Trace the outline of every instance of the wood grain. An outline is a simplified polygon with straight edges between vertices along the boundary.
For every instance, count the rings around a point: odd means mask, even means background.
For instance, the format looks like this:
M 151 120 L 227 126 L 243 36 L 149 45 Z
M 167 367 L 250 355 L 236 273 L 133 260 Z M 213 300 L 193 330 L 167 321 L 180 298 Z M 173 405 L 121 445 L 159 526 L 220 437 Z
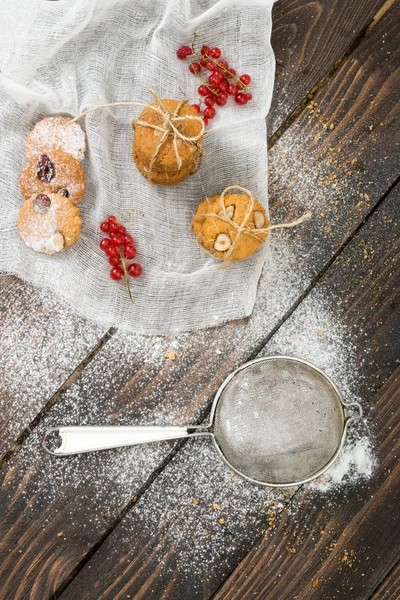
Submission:
M 396 368 L 400 337 L 393 331 L 399 318 L 400 242 L 397 236 L 397 210 L 400 188 L 387 199 L 310 294 L 265 347 L 262 354 L 272 354 L 276 352 L 298 353 L 300 332 L 306 349 L 319 348 L 321 356 L 350 360 L 351 348 L 356 352 L 352 359 L 355 365 L 360 364 L 359 373 L 353 392 L 362 395 L 364 406 L 373 406 L 370 417 L 377 435 L 377 444 L 380 466 L 370 481 L 356 485 L 346 493 L 328 499 L 306 489 L 297 500 L 297 507 L 283 512 L 281 524 L 267 534 L 254 564 L 266 553 L 269 561 L 257 570 L 257 575 L 269 584 L 265 598 L 307 598 L 301 591 L 311 581 L 306 565 L 309 556 L 311 572 L 321 570 L 321 591 L 324 569 L 331 569 L 336 591 L 340 582 L 328 560 L 336 560 L 339 550 L 331 555 L 324 550 L 346 529 L 343 544 L 350 551 L 356 550 L 366 577 L 361 578 L 361 569 L 357 571 L 358 585 L 375 589 L 377 580 L 395 560 L 398 531 L 395 475 L 399 472 L 396 456 L 399 385 L 399 369 L 376 398 L 376 391 L 382 380 Z M 228 468 L 219 463 L 205 442 L 194 441 L 185 445 L 127 515 L 62 595 L 62 600 L 69 600 L 78 597 L 84 600 L 120 600 L 128 595 L 138 600 L 143 598 L 184 599 L 189 594 L 192 599 L 209 598 L 237 562 L 242 559 L 268 525 L 268 492 L 262 491 L 248 498 L 248 484 L 232 481 Z M 333 351 L 338 333 L 328 328 L 331 321 L 341 325 L 341 344 L 348 344 L 349 356 L 336 355 Z M 329 312 L 321 316 L 322 336 L 310 326 L 309 316 L 328 304 Z M 244 598 L 242 589 L 228 581 L 220 597 L 230 593 L 236 598 Z M 240 581 L 251 598 L 253 591 L 244 573 Z M 285 496 L 275 495 L 271 499 L 285 503 Z M 214 509 L 213 502 L 224 506 L 220 513 Z M 368 559 L 373 566 L 369 572 L 363 563 Z M 363 515 L 371 518 L 362 528 Z M 370 256 L 364 258 L 365 247 L 370 248 Z M 384 524 L 377 518 L 385 510 Z M 323 538 L 320 534 L 320 526 L 327 528 Z M 365 347 L 371 349 L 365 360 Z M 357 337 L 353 347 L 351 341 L 356 333 Z M 290 575 L 284 575 L 293 563 Z M 305 349 L 302 357 L 310 358 Z M 103 569 L 107 560 L 107 574 Z M 298 555 L 300 563 L 294 564 Z M 383 343 L 390 339 L 391 345 Z
M 0 455 L 6 451 L 49 399 L 80 364 L 104 334 L 105 330 L 79 317 L 51 294 L 36 289 L 13 276 L 3 275 L 0 280 Z
M 274 133 L 303 101 L 307 94 L 313 91 L 342 58 L 354 45 L 363 33 L 366 27 L 373 23 L 376 15 L 383 7 L 383 11 L 378 14 L 379 19 L 392 3 L 381 0 L 375 0 L 364 2 L 349 2 L 345 0 L 317 1 L 291 0 L 281 0 L 273 6 L 273 20 L 272 43 L 277 62 L 274 92 L 268 123 L 270 134 Z
M 154 341 L 154 346 L 135 337 L 119 334 L 106 344 L 69 390 L 62 395 L 3 471 L 4 483 L 1 502 L 4 542 L 1 548 L 2 568 L 6 576 L 3 592 L 6 598 L 44 598 L 62 587 L 115 526 L 129 504 L 163 468 L 172 451 L 169 444 L 56 461 L 42 454 L 37 445 L 46 426 L 62 423 L 92 423 L 179 422 L 196 421 L 202 418 L 215 390 L 229 371 L 255 353 L 319 276 L 397 177 L 398 169 L 392 156 L 396 148 L 395 135 L 397 128 L 393 106 L 396 93 L 396 67 L 398 40 L 392 30 L 385 48 L 381 42 L 382 34 L 394 28 L 388 15 L 366 38 L 335 78 L 320 94 L 318 112 L 306 111 L 278 142 L 271 155 L 273 178 L 271 185 L 272 213 L 275 219 L 289 218 L 288 209 L 297 214 L 312 200 L 315 212 L 313 222 L 299 231 L 275 236 L 260 288 L 259 302 L 249 322 L 232 323 L 225 327 L 184 336 L 173 341 L 177 355 L 176 362 L 163 358 L 171 340 Z M 371 122 L 378 123 L 389 114 L 388 124 L 373 131 L 361 125 L 355 137 L 348 136 L 348 112 L 365 112 L 366 105 Z M 352 73 L 351 95 L 341 104 L 334 90 L 342 89 L 348 70 L 354 68 L 354 60 L 359 66 L 360 75 Z M 391 369 L 389 350 L 384 349 L 372 364 L 373 368 Z M 242 553 L 254 542 L 253 528 L 244 524 Z M 330 145 L 336 146 L 345 141 L 340 161 L 329 150 Z M 325 126 L 335 110 L 335 130 Z M 374 333 L 385 338 L 389 330 L 383 326 Z M 360 161 L 349 175 L 348 161 Z M 361 93 L 366 86 L 372 96 L 366 100 Z M 217 573 L 214 587 L 228 573 Z M 336 183 L 323 186 L 320 180 L 325 172 L 324 178 Z M 395 56 L 388 65 L 387 48 Z M 175 584 L 170 579 L 167 592 L 171 594 Z M 159 509 L 164 509 L 161 486 Z M 203 590 L 215 589 L 206 581 Z M 282 271 L 290 278 L 290 282 L 282 280 Z M 170 555 L 171 564 L 176 564 L 177 556 Z M 242 556 L 236 556 L 232 568 Z M 360 187 L 361 173 L 365 183 Z
M 400 596 L 400 565 L 398 565 L 392 569 L 392 570 L 377 589 L 376 589 L 371 597 L 371 600 L 397 600 Z

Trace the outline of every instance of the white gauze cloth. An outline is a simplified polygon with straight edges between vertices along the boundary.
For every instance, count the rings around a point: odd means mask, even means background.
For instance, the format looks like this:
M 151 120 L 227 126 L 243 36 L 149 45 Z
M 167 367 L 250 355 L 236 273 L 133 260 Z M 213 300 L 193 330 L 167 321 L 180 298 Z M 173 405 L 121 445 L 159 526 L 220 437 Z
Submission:
M 251 314 L 267 245 L 248 259 L 221 270 L 221 264 L 202 251 L 191 229 L 191 220 L 199 201 L 233 184 L 249 188 L 267 210 L 267 156 L 265 119 L 270 105 L 274 78 L 274 58 L 270 43 L 272 0 L 64 0 L 58 1 L 2 0 L 0 18 L 0 166 L 1 240 L 0 269 L 17 275 L 31 283 L 54 291 L 79 313 L 102 324 L 153 335 L 173 333 L 216 325 Z M 19 175 L 25 163 L 24 147 L 28 133 L 42 117 L 60 113 L 76 116 L 93 105 L 122 101 L 153 102 L 147 90 L 150 86 L 163 98 L 185 99 L 197 103 L 199 80 L 188 71 L 188 62 L 177 60 L 176 49 L 183 44 L 190 45 L 195 28 L 199 35 L 199 45 L 220 46 L 224 57 L 237 72 L 251 74 L 253 101 L 239 107 L 231 98 L 210 123 L 204 141 L 204 160 L 199 172 L 174 186 L 151 185 L 139 172 L 131 156 L 133 131 L 131 121 L 139 116 L 141 107 L 114 107 L 93 112 L 79 122 L 86 132 L 88 146 L 83 164 L 86 173 L 87 189 L 84 201 L 79 207 L 83 221 L 81 237 L 73 247 L 52 256 L 33 252 L 17 235 L 16 220 L 23 201 L 19 191 Z M 136 260 L 143 266 L 143 276 L 130 282 L 135 303 L 130 301 L 124 281 L 114 282 L 109 277 L 110 265 L 99 247 L 101 221 L 109 215 L 119 215 L 134 207 L 142 211 L 144 216 L 133 214 L 124 223 L 138 246 Z

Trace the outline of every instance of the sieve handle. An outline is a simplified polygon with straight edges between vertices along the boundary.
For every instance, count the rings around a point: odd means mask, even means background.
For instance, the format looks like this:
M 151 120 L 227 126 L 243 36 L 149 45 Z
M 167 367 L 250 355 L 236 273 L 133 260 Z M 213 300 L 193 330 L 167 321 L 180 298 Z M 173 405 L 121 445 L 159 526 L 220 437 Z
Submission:
M 49 429 L 42 438 L 42 446 L 48 453 L 58 456 L 64 456 L 94 451 L 137 445 L 152 442 L 170 440 L 202 435 L 209 435 L 208 427 L 198 426 L 179 427 L 173 426 L 72 426 Z M 49 447 L 49 439 L 57 434 L 61 437 L 61 445 L 53 449 Z

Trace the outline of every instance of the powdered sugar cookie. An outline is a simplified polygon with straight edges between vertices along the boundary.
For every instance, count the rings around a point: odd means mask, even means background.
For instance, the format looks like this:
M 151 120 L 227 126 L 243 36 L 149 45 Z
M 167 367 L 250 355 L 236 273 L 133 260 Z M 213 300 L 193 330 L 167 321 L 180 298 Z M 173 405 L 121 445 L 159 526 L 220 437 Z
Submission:
M 52 150 L 59 150 L 67 153 L 71 155 L 77 160 L 82 161 L 84 157 L 84 153 L 86 148 L 85 135 L 80 126 L 77 122 L 70 124 L 71 118 L 58 115 L 45 118 L 37 123 L 28 136 L 27 142 L 25 147 L 26 157 L 29 159 Z
M 85 180 L 85 174 L 80 163 L 69 154 L 57 150 L 53 150 L 43 154 L 32 158 L 25 166 L 22 171 L 20 178 L 20 184 L 21 192 L 25 199 L 36 193 L 60 193 L 71 200 L 74 204 L 79 205 L 82 201 L 86 187 Z
M 49 193 L 47 194 L 41 193 L 33 195 L 25 201 L 20 211 L 17 223 L 19 233 L 26 245 L 36 251 L 51 254 L 61 251 L 74 244 L 79 237 L 82 221 L 77 207 L 67 198 L 60 194 Z

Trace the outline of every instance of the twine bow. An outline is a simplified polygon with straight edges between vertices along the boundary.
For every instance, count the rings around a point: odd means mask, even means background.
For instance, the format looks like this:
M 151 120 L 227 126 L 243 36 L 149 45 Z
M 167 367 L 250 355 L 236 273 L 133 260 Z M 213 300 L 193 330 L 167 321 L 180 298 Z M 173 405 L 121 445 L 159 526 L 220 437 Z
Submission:
M 177 140 L 179 139 L 189 146 L 194 145 L 197 151 L 201 150 L 197 143 L 204 134 L 205 126 L 203 119 L 199 116 L 189 115 L 179 116 L 179 112 L 182 106 L 188 102 L 184 100 L 179 101 L 174 111 L 165 106 L 156 92 L 151 87 L 147 90 L 152 94 L 156 101 L 156 105 L 134 102 L 125 102 L 104 104 L 95 106 L 85 111 L 70 121 L 70 125 L 87 114 L 98 109 L 115 106 L 137 106 L 146 107 L 154 111 L 160 115 L 163 121 L 158 125 L 149 123 L 140 119 L 135 119 L 132 124 L 134 128 L 139 125 L 161 132 L 161 139 L 157 146 L 148 168 L 149 178 L 150 179 L 154 164 L 163 144 L 167 139 L 172 138 L 178 169 L 182 168 L 182 161 L 178 149 Z M 198 122 L 201 126 L 200 131 L 197 135 L 191 136 L 186 136 L 181 130 L 180 126 L 183 121 L 193 120 Z M 200 168 L 202 156 L 200 151 L 200 160 L 191 174 L 193 174 Z
M 220 196 L 221 211 L 218 213 L 211 213 L 199 215 L 195 220 L 199 220 L 205 217 L 211 217 L 219 219 L 229 224 L 232 228 L 236 230 L 236 237 L 232 242 L 230 248 L 224 253 L 224 261 L 229 265 L 233 251 L 239 242 L 241 235 L 248 235 L 262 243 L 266 239 L 259 236 L 265 234 L 272 230 L 282 228 L 291 228 L 304 222 L 310 219 L 312 214 L 309 210 L 297 219 L 291 222 L 271 225 L 265 228 L 258 228 L 251 227 L 247 224 L 253 212 L 255 201 L 253 194 L 247 189 L 237 185 L 233 185 L 224 189 Z M 225 204 L 225 195 L 232 190 L 239 190 L 249 196 L 250 200 L 248 206 L 241 223 L 236 223 L 233 219 L 228 216 Z M 215 258 L 215 255 L 208 251 L 208 253 Z

